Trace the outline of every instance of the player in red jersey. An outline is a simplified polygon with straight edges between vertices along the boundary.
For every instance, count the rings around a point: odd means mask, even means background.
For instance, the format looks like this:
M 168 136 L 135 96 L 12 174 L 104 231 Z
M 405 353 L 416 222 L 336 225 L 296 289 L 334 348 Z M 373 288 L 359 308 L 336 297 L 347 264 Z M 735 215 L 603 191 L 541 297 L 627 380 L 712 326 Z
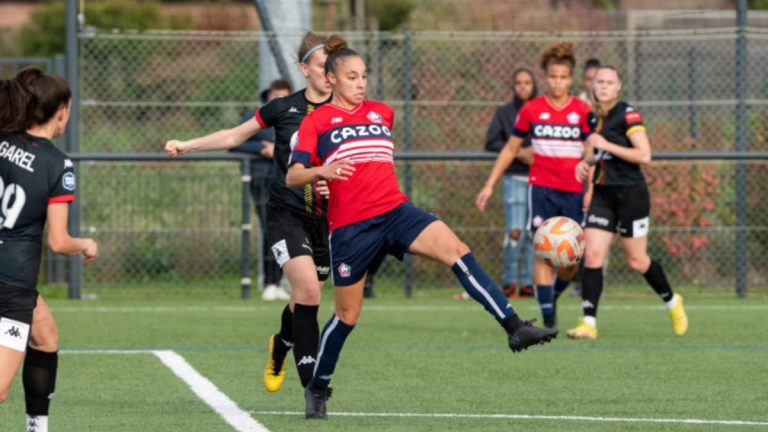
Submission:
M 325 67 L 326 75 L 334 88 L 331 102 L 309 114 L 301 124 L 297 143 L 292 153 L 286 181 L 289 187 L 296 187 L 321 179 L 328 179 L 330 192 L 328 213 L 333 281 L 335 286 L 335 312 L 322 331 L 317 363 L 312 381 L 305 391 L 307 418 L 321 419 L 326 417 L 325 403 L 329 394 L 329 383 L 345 340 L 354 327 L 361 312 L 366 274 L 375 271 L 388 253 L 401 259 L 406 252 L 428 257 L 451 268 L 469 294 L 484 306 L 507 332 L 509 346 L 514 351 L 522 350 L 533 344 L 549 341 L 556 336 L 557 330 L 537 328 L 519 319 L 506 297 L 482 270 L 468 247 L 437 217 L 412 205 L 399 188 L 393 160 L 394 147 L 392 136 L 394 113 L 387 104 L 364 99 L 368 74 L 363 59 L 341 39 L 332 37 L 325 47 L 328 57 Z
M 515 157 L 525 137 L 530 136 L 534 154 L 534 161 L 530 168 L 529 178 L 530 190 L 530 227 L 533 232 L 544 220 L 556 216 L 565 216 L 581 223 L 588 198 L 583 195 L 584 185 L 574 177 L 575 168 L 584 156 L 584 140 L 590 133 L 587 118 L 591 108 L 587 103 L 570 95 L 575 60 L 570 42 L 563 42 L 550 47 L 542 56 L 541 65 L 547 76 L 548 90 L 545 95 L 532 100 L 522 107 L 515 124 L 513 135 L 499 155 L 488 179 L 476 199 L 476 206 L 483 212 L 494 186 Z M 560 270 L 553 287 L 553 268 L 544 260 L 536 257 L 534 264 L 534 281 L 537 299 L 540 305 L 545 326 L 556 327 L 555 302 L 575 273 L 576 267 Z
M 71 91 L 67 82 L 59 76 L 45 74 L 31 67 L 20 72 L 11 80 L 0 80 L 0 203 L 0 329 L 0 403 L 5 401 L 16 373 L 23 360 L 22 378 L 27 412 L 27 431 L 47 432 L 50 399 L 54 392 L 58 365 L 58 330 L 49 308 L 37 290 L 37 277 L 40 269 L 42 237 L 47 222 L 47 243 L 53 252 L 66 255 L 83 255 L 86 263 L 97 258 L 99 246 L 90 238 L 72 238 L 67 231 L 69 203 L 75 199 L 76 177 L 71 160 L 53 144 L 52 140 L 64 132 L 70 113 Z

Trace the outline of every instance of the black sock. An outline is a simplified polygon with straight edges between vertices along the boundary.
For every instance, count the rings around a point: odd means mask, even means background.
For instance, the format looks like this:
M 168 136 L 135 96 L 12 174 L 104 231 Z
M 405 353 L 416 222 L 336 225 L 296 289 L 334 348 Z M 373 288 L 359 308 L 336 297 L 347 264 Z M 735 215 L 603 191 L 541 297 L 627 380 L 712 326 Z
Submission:
M 651 263 L 648 269 L 643 275 L 648 283 L 664 302 L 667 302 L 673 298 L 674 294 L 669 284 L 662 267 L 658 262 L 651 260 Z
M 24 362 L 22 377 L 25 395 L 26 409 L 26 413 L 30 416 L 47 416 L 49 412 L 50 399 L 55 391 L 55 385 L 58 361 L 56 352 L 51 353 L 40 351 L 28 346 Z
M 291 348 L 294 342 L 293 329 L 292 325 L 294 314 L 290 309 L 288 304 L 286 305 L 281 316 L 281 326 L 274 345 L 273 349 L 277 358 L 283 358 Z
M 596 317 L 599 301 L 603 288 L 603 276 L 602 267 L 594 268 L 588 268 L 584 267 L 582 274 L 582 287 L 581 291 L 582 295 L 582 307 L 584 316 Z
M 301 383 L 303 387 L 306 387 L 312 379 L 315 366 L 319 342 L 319 328 L 317 317 L 319 306 L 315 305 L 307 305 L 295 304 L 293 320 L 294 357 Z

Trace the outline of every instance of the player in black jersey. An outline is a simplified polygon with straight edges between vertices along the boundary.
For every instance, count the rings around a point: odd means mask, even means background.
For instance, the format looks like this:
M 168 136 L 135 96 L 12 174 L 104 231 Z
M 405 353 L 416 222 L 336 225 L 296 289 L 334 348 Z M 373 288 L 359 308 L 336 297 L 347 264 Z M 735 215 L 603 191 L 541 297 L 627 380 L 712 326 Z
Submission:
M 269 359 L 264 374 L 264 385 L 268 392 L 279 391 L 285 376 L 285 357 L 292 347 L 295 361 L 302 385 L 306 386 L 312 378 L 319 340 L 317 313 L 321 297 L 321 287 L 330 274 L 330 259 L 326 218 L 327 202 L 327 187 L 322 182 L 295 189 L 286 188 L 285 179 L 288 162 L 300 123 L 307 114 L 331 99 L 331 87 L 325 76 L 324 67 L 327 56 L 322 48 L 329 37 L 307 32 L 303 38 L 298 51 L 299 69 L 306 81 L 306 88 L 286 97 L 276 99 L 257 110 L 253 118 L 233 128 L 221 130 L 205 136 L 184 141 L 169 140 L 164 147 L 169 156 L 175 157 L 188 152 L 230 149 L 241 144 L 262 128 L 275 127 L 274 158 L 277 176 L 270 189 L 267 218 L 267 230 L 273 254 L 292 286 L 290 302 L 282 312 L 280 331 L 268 340 Z
M 47 432 L 50 398 L 54 392 L 57 367 L 58 331 L 48 307 L 37 291 L 37 276 L 40 268 L 42 238 L 46 221 L 48 225 L 47 243 L 53 252 L 68 255 L 83 254 L 87 263 L 98 256 L 97 244 L 91 239 L 71 237 L 67 230 L 68 206 L 75 198 L 76 181 L 72 161 L 50 141 L 63 133 L 70 114 L 71 92 L 68 84 L 61 78 L 30 68 L 20 72 L 11 80 L 0 81 L 0 203 L 0 344 L 0 402 L 5 401 L 18 368 L 24 359 L 22 377 L 25 394 L 28 431 Z
M 620 100 L 621 82 L 618 70 L 609 66 L 599 67 L 595 77 L 593 111 L 590 115 L 590 125 L 594 132 L 587 140 L 587 144 L 596 150 L 596 154 L 579 163 L 576 169 L 577 178 L 582 180 L 591 175 L 591 199 L 585 222 L 585 234 L 586 246 L 582 279 L 582 305 L 584 316 L 577 327 L 566 331 L 569 337 L 577 339 L 597 339 L 597 307 L 603 287 L 603 275 L 601 267 L 615 232 L 619 233 L 628 264 L 631 269 L 643 275 L 648 283 L 667 305 L 675 334 L 681 336 L 687 331 L 688 321 L 684 310 L 682 296 L 674 293 L 660 264 L 647 255 L 647 237 L 649 230 L 650 199 L 645 180 L 640 166 L 651 162 L 651 149 L 641 116 L 632 106 Z M 594 165 L 594 171 L 590 173 L 590 165 Z

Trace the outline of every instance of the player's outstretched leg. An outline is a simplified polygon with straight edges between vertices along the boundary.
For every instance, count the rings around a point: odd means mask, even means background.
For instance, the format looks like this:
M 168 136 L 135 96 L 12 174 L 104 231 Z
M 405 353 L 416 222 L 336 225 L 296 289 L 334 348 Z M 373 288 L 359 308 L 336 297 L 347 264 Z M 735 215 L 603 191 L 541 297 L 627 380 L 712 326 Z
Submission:
M 265 389 L 269 392 L 275 392 L 279 390 L 284 382 L 285 374 L 285 359 L 293 344 L 292 327 L 291 323 L 293 318 L 293 315 L 288 305 L 286 305 L 281 316 L 281 325 L 280 332 L 271 336 L 268 341 L 268 361 L 264 371 L 263 377 Z

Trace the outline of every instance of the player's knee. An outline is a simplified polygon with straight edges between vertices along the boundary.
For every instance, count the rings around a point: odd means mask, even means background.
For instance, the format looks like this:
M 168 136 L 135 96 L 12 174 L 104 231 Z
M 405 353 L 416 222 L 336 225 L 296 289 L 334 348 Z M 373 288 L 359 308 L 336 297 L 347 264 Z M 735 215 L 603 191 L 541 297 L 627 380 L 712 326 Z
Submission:
M 292 288 L 292 292 L 291 294 L 294 302 L 299 304 L 308 305 L 316 305 L 320 303 L 321 295 L 321 291 L 317 281 L 305 281 Z
M 457 255 L 461 257 L 465 255 L 470 252 L 470 249 L 468 245 L 467 245 L 463 242 L 459 240 L 455 246 Z
M 518 229 L 513 229 L 509 231 L 509 237 L 511 240 L 518 241 L 521 237 L 522 232 Z
M 356 325 L 360 315 L 360 310 L 356 308 L 341 308 L 337 307 L 336 312 L 337 317 L 344 323 L 350 326 Z
M 592 268 L 596 268 L 601 267 L 604 259 L 606 256 L 598 251 L 591 250 L 587 248 L 584 255 L 584 263 L 586 267 Z
M 646 272 L 651 261 L 646 257 L 631 257 L 626 261 L 631 270 L 641 274 Z
M 54 322 L 47 326 L 40 332 L 33 332 L 30 338 L 29 345 L 37 350 L 45 352 L 56 352 L 58 349 L 58 340 L 59 338 L 58 329 Z

